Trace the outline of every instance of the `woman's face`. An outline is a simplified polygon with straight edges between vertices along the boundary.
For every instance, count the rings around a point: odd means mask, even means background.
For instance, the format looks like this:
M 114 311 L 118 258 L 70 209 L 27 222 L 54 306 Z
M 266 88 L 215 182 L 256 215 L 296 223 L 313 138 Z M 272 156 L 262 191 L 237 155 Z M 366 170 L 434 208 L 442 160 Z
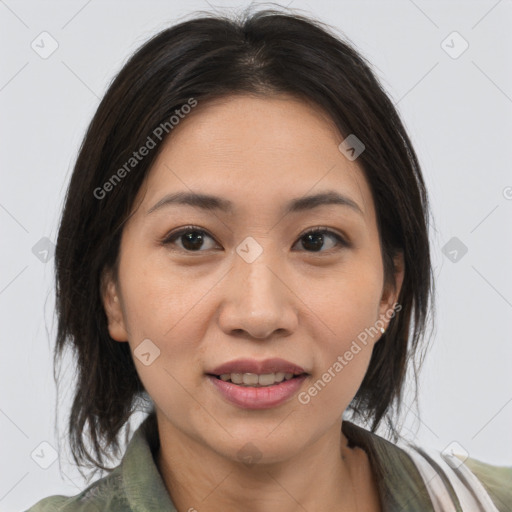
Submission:
M 397 289 L 386 288 L 375 211 L 369 186 L 356 160 L 348 160 L 338 148 L 342 139 L 328 119 L 306 103 L 288 97 L 260 98 L 241 95 L 199 107 L 175 127 L 150 172 L 122 236 L 117 282 L 109 281 L 104 297 L 112 339 L 129 343 L 139 376 L 156 406 L 159 424 L 229 459 L 238 460 L 254 451 L 262 461 L 284 461 L 339 427 L 342 414 L 355 395 L 367 370 L 372 350 L 381 335 L 378 326 L 388 327 L 389 314 L 398 296 L 403 274 L 397 274 Z M 176 193 L 214 195 L 219 201 L 203 201 L 201 206 L 169 200 Z M 288 380 L 290 369 L 281 365 L 257 366 L 264 361 L 278 357 L 306 374 Z M 316 194 L 339 194 L 353 205 L 335 201 L 305 201 Z M 220 365 L 243 359 L 252 364 L 219 369 Z M 256 383 L 254 374 L 265 374 L 259 388 L 243 385 Z M 232 383 L 243 378 L 232 374 L 251 373 L 241 384 Z M 320 225 L 327 233 L 311 234 Z

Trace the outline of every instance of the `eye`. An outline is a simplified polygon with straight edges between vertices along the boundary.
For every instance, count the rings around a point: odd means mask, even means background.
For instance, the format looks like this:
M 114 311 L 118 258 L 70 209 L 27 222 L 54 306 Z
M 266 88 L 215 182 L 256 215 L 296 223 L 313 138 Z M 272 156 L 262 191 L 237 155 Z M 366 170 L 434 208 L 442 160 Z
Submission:
M 307 249 L 307 252 L 325 252 L 337 246 L 346 247 L 351 246 L 341 235 L 325 227 L 319 226 L 301 235 L 299 239 L 296 243 L 302 242 L 302 246 Z M 175 245 L 178 240 L 182 245 L 177 248 L 190 252 L 205 252 L 200 250 L 202 248 L 206 250 L 214 248 L 210 242 L 210 247 L 204 247 L 205 241 L 209 239 L 215 243 L 215 240 L 204 230 L 196 226 L 187 226 L 177 231 L 170 234 L 161 242 L 165 245 Z M 332 241 L 326 251 L 320 251 L 325 245 L 326 238 Z
M 305 233 L 300 237 L 297 243 L 302 241 L 303 247 L 308 247 L 313 250 L 308 250 L 307 252 L 326 252 L 336 246 L 349 247 L 349 243 L 339 234 L 327 228 L 319 226 Z M 320 250 L 324 245 L 326 236 L 334 240 L 334 244 L 331 243 L 331 246 L 325 251 Z
M 203 252 L 198 250 L 207 238 L 214 240 L 205 231 L 195 226 L 188 226 L 176 232 L 172 233 L 161 242 L 165 245 L 173 245 L 178 238 L 182 242 L 182 246 L 180 248 L 188 252 Z

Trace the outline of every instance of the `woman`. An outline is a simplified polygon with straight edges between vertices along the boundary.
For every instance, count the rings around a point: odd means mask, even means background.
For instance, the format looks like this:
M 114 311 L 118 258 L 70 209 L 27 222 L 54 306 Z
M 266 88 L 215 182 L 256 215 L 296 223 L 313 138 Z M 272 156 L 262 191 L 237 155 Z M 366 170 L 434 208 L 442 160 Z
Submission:
M 239 20 L 207 16 L 183 22 L 156 35 L 136 52 L 112 83 L 88 128 L 70 183 L 56 247 L 57 310 L 59 318 L 56 361 L 68 344 L 77 352 L 78 382 L 68 425 L 75 463 L 105 469 L 107 450 L 119 455 L 119 435 L 142 400 L 149 404 L 149 414 L 133 436 L 119 466 L 74 497 L 53 496 L 36 503 L 29 511 L 59 510 L 290 511 L 300 510 L 387 511 L 512 510 L 511 470 L 423 451 L 400 441 L 396 427 L 407 364 L 421 349 L 433 286 L 429 252 L 427 195 L 417 158 L 397 112 L 363 58 L 325 26 L 301 16 L 263 10 Z M 386 420 L 393 443 L 374 432 Z M 350 414 L 372 426 L 369 431 L 343 418 Z M 93 454 L 83 441 L 86 433 L 92 441 Z

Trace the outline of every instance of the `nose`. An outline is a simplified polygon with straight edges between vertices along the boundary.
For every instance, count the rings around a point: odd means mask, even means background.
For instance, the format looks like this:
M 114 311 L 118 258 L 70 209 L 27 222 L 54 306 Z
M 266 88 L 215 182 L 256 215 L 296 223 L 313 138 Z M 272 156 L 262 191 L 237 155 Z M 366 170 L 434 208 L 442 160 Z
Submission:
M 299 300 L 293 291 L 292 283 L 287 282 L 283 272 L 270 263 L 270 259 L 264 257 L 265 251 L 254 262 L 248 263 L 240 258 L 236 261 L 235 266 L 230 273 L 222 302 L 220 307 L 219 322 L 221 329 L 228 335 L 244 335 L 248 338 L 261 339 L 266 339 L 276 336 L 288 336 L 295 331 L 298 323 L 297 306 Z

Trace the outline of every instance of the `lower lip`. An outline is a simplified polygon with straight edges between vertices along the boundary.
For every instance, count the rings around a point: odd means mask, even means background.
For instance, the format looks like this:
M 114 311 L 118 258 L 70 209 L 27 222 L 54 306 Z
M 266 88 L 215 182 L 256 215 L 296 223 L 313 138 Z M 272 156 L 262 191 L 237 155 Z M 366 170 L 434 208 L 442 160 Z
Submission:
M 303 375 L 270 386 L 260 387 L 252 387 L 237 385 L 230 382 L 224 381 L 214 376 L 208 375 L 209 379 L 226 400 L 237 406 L 248 409 L 264 409 L 278 406 L 297 393 L 307 376 Z

